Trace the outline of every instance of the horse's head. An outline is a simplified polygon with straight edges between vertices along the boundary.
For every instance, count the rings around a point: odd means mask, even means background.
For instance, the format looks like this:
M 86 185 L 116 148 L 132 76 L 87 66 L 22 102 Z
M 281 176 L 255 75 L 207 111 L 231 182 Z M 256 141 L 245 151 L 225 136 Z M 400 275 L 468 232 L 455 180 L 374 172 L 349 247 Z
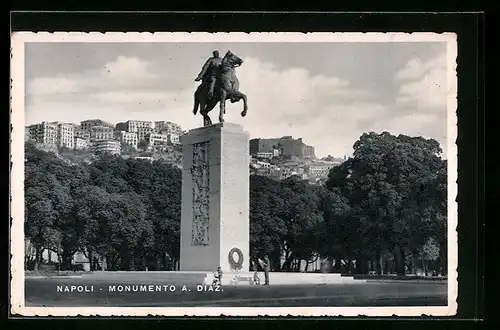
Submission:
M 243 64 L 243 60 L 229 50 L 228 50 L 223 60 L 224 61 L 229 65 L 232 67 L 240 66 Z

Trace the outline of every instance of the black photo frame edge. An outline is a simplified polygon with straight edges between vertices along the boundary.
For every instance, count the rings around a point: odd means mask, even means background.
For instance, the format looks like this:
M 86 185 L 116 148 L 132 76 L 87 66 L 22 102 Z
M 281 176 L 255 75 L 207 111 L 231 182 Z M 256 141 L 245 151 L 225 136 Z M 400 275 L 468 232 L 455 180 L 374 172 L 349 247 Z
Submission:
M 484 301 L 485 295 L 484 287 L 485 265 L 484 259 L 485 217 L 484 203 L 486 199 L 484 170 L 485 164 L 485 111 L 484 90 L 485 66 L 484 13 L 352 13 L 235 13 L 193 13 L 165 12 L 161 13 L 61 12 L 11 12 L 11 31 L 68 31 L 97 32 L 120 31 L 154 32 L 167 31 L 244 32 L 385 32 L 456 32 L 458 36 L 458 109 L 459 127 L 458 136 L 459 196 L 459 279 L 458 316 L 451 318 L 456 322 L 460 320 L 477 321 L 486 317 Z M 90 320 L 57 318 L 41 322 L 50 322 L 51 326 L 79 326 L 91 322 L 98 328 L 107 318 Z M 350 319 L 338 318 L 328 320 L 317 318 L 311 320 L 301 318 L 294 320 L 300 324 L 332 322 L 339 322 L 344 326 L 360 326 L 365 322 L 373 322 L 375 319 L 359 319 L 353 324 Z M 408 319 L 383 319 L 383 323 L 395 321 L 398 326 L 413 326 Z M 7 296 L 7 304 L 3 304 L 2 313 L 6 318 L 10 316 Z M 245 320 L 236 320 L 224 319 L 225 324 L 239 325 Z M 194 318 L 188 320 L 174 319 L 176 324 L 198 321 Z M 112 318 L 115 325 L 121 324 L 124 318 Z M 143 318 L 135 318 L 141 324 L 151 323 Z M 448 322 L 442 319 L 433 318 L 437 323 Z M 32 323 L 37 318 L 30 318 L 27 322 Z M 289 324 L 283 318 L 274 319 L 283 320 L 282 324 Z M 10 256 L 8 245 L 5 255 Z M 419 319 L 419 323 L 432 321 Z M 204 319 L 203 323 L 216 321 Z M 153 318 L 154 323 L 161 318 Z M 11 319 L 15 323 L 22 321 Z

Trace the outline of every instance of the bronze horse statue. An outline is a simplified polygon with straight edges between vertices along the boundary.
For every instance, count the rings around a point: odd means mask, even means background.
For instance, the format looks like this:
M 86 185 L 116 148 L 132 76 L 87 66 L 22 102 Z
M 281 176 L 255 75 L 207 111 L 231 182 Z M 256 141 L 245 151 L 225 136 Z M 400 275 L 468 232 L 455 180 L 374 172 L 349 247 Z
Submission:
M 243 100 L 243 111 L 240 113 L 243 118 L 247 113 L 248 108 L 247 101 L 247 96 L 239 91 L 239 81 L 235 73 L 235 68 L 241 66 L 244 61 L 230 51 L 228 51 L 223 58 L 217 74 L 213 97 L 209 97 L 209 84 L 206 79 L 199 85 L 194 95 L 194 103 L 193 114 L 196 115 L 199 110 L 204 120 L 204 127 L 212 124 L 211 118 L 207 114 L 220 102 L 219 122 L 224 122 L 224 117 L 226 105 L 226 100 L 230 100 L 233 103 Z

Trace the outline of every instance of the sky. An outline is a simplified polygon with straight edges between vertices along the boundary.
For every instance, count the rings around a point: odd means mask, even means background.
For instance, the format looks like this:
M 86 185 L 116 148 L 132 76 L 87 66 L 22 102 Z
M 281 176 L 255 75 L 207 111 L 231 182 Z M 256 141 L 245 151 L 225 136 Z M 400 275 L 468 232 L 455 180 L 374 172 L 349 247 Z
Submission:
M 306 144 L 314 146 L 317 157 L 352 155 L 354 142 L 364 133 L 387 131 L 394 135 L 402 134 L 436 139 L 440 142 L 446 155 L 446 44 L 442 42 L 381 42 L 265 43 L 82 43 L 30 42 L 25 45 L 25 125 L 48 121 L 76 122 L 97 118 L 114 124 L 129 120 L 174 121 L 187 130 L 203 125 L 201 115 L 193 115 L 193 94 L 198 84 L 194 81 L 204 63 L 214 49 L 218 49 L 222 57 L 228 49 L 245 61 L 236 71 L 241 91 L 247 95 L 249 108 L 247 117 L 239 116 L 244 103 L 227 103 L 225 121 L 242 125 L 252 138 L 266 138 L 286 136 L 301 137 Z M 218 107 L 209 114 L 215 123 L 218 119 Z

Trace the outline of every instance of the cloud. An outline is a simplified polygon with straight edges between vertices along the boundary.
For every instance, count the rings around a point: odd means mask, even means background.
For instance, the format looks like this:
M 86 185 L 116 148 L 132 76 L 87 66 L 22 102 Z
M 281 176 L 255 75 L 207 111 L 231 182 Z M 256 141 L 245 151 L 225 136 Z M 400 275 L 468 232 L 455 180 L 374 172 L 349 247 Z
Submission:
M 34 79 L 28 83 L 27 90 L 28 95 L 54 95 L 83 92 L 83 87 L 81 81 L 77 79 L 73 79 L 65 76 L 58 76 L 54 77 L 42 77 Z
M 440 55 L 424 62 L 419 58 L 414 58 L 409 61 L 405 66 L 396 73 L 395 78 L 397 80 L 413 80 L 421 78 L 427 73 L 432 70 L 436 68 L 446 68 L 446 57 L 444 54 L 440 54 Z
M 406 66 L 396 73 L 395 78 L 401 84 L 399 90 L 399 95 L 396 101 L 398 105 L 409 105 L 421 111 L 427 111 L 446 110 L 447 92 L 446 57 L 442 55 L 424 62 L 419 59 L 413 59 L 408 62 Z
M 42 95 L 55 95 L 85 93 L 90 93 L 114 89 L 118 90 L 122 90 L 127 88 L 134 89 L 141 86 L 154 86 L 153 83 L 161 77 L 150 70 L 147 62 L 134 57 L 128 57 L 120 56 L 115 60 L 106 64 L 103 68 L 88 71 L 81 74 L 63 75 L 58 75 L 51 77 L 38 77 L 28 81 L 27 94 L 31 96 Z
M 139 59 L 135 57 L 130 57 L 120 56 L 114 61 L 106 64 L 102 70 L 102 75 L 108 77 L 108 79 L 113 79 L 117 80 L 135 78 L 149 78 L 157 76 L 148 70 L 148 62 Z
M 243 125 L 252 137 L 279 137 L 287 135 L 303 138 L 304 142 L 315 147 L 317 156 L 321 157 L 330 154 L 336 156 L 351 155 L 354 142 L 365 132 L 386 130 L 396 133 L 418 135 L 429 132 L 433 118 L 430 114 L 403 117 L 392 104 L 383 104 L 377 98 L 376 91 L 358 88 L 356 82 L 329 75 L 314 75 L 304 68 L 297 67 L 281 69 L 278 65 L 255 57 L 247 57 L 237 73 L 240 83 L 240 91 L 247 95 L 249 108 L 247 116 L 243 118 L 239 115 L 243 107 L 242 102 L 232 104 L 227 102 L 226 121 Z M 76 123 L 88 118 L 98 118 L 115 123 L 132 119 L 143 120 L 171 120 L 188 129 L 202 125 L 202 116 L 192 116 L 193 94 L 197 86 L 192 77 L 186 75 L 186 68 L 165 66 L 134 57 L 121 56 L 103 66 L 74 75 L 55 75 L 51 77 L 38 77 L 28 82 L 26 93 L 27 124 L 50 120 L 56 120 Z M 418 76 L 416 72 L 401 74 L 401 86 L 397 101 L 420 107 L 422 100 L 417 99 L 423 95 L 429 98 L 435 97 L 428 93 L 442 93 L 442 90 L 427 92 L 425 87 L 440 78 L 441 66 L 434 64 L 422 63 Z M 217 121 L 219 106 L 211 112 L 212 120 Z

